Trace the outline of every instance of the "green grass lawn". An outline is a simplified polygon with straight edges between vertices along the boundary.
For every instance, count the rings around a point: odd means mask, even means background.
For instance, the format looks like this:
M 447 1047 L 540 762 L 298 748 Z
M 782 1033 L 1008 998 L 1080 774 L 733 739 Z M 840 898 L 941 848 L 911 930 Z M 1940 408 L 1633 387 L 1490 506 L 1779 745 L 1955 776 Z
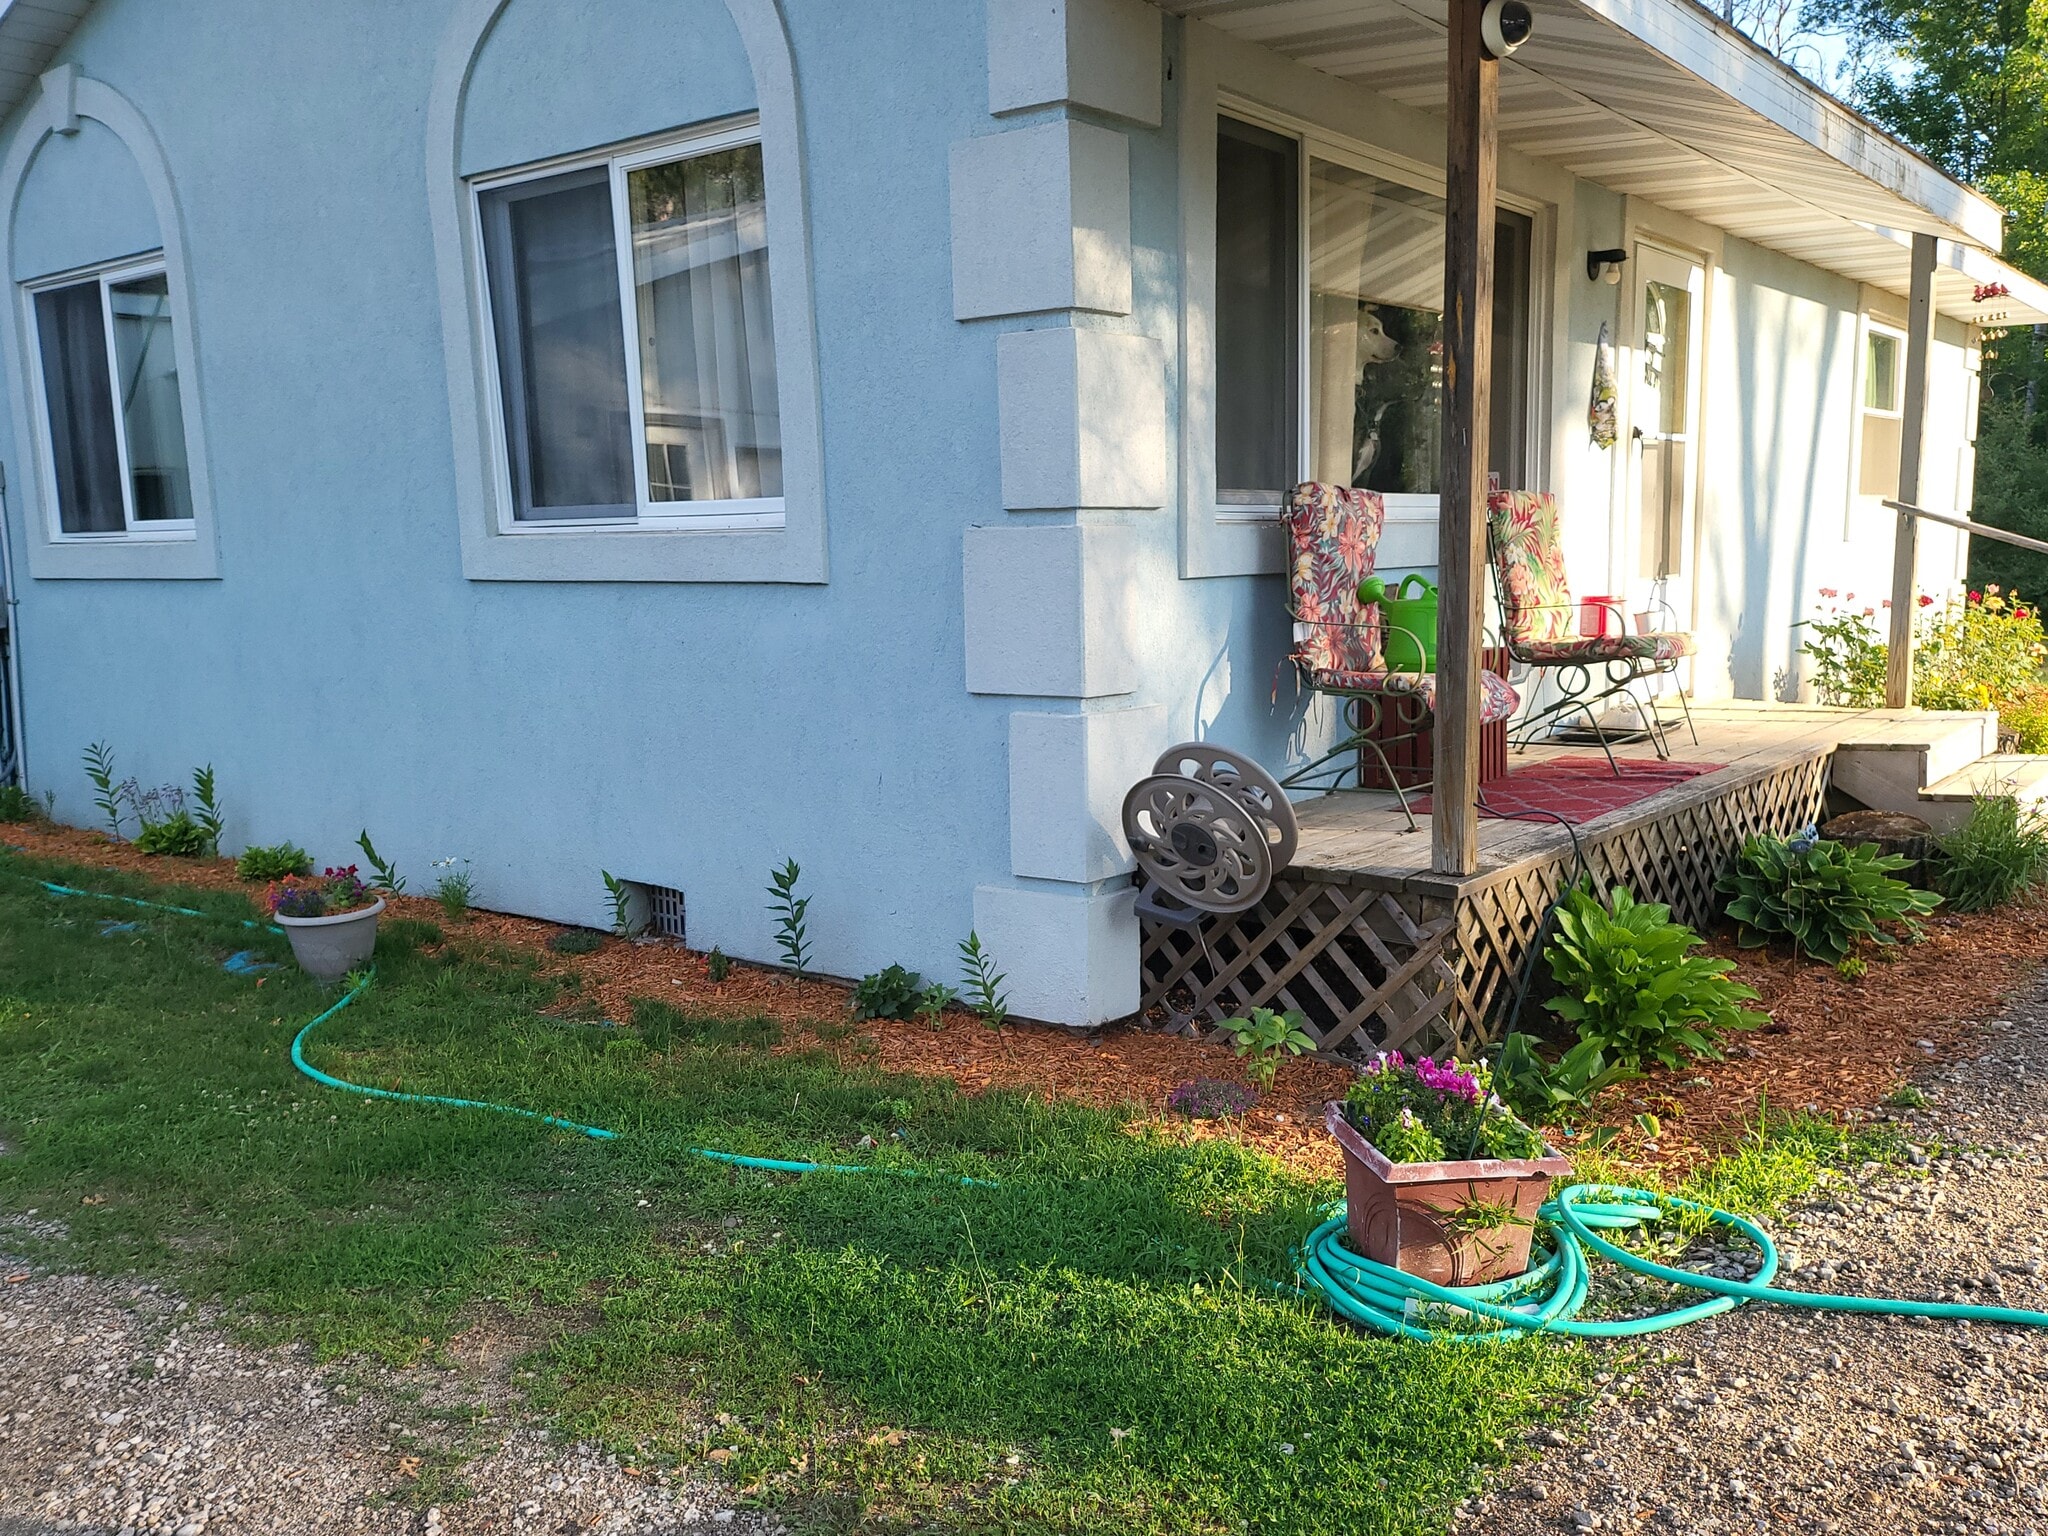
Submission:
M 1430 1531 L 1533 1421 L 1565 1410 L 1593 1367 L 1583 1350 L 1548 1340 L 1477 1348 L 1388 1342 L 1354 1333 L 1282 1290 L 1291 1246 L 1333 1194 L 1223 1141 L 1187 1147 L 1130 1132 L 1115 1115 L 842 1065 L 825 1054 L 770 1054 L 773 1026 L 716 1024 L 644 1004 L 626 1028 L 566 1020 L 576 1000 L 519 955 L 459 953 L 423 924 L 386 923 L 373 987 L 314 1038 L 314 1063 L 354 1082 L 516 1103 L 620 1131 L 603 1143 L 505 1116 L 371 1101 L 318 1088 L 289 1065 L 291 1035 L 337 995 L 292 970 L 283 939 L 244 928 L 240 896 L 182 891 L 173 898 L 219 916 L 195 920 L 44 892 L 38 877 L 144 896 L 162 892 L 132 879 L 0 856 L 0 1139 L 0 1210 L 61 1220 L 68 1239 L 0 1241 L 65 1266 L 160 1277 L 227 1306 L 257 1332 L 404 1361 L 435 1350 L 468 1320 L 496 1315 L 534 1332 L 532 1400 L 567 1428 L 646 1458 L 707 1459 L 804 1530 L 1361 1533 Z M 904 1174 L 792 1177 L 731 1169 L 689 1155 L 690 1146 L 883 1165 Z M 220 966 L 244 948 L 286 963 L 260 984 Z

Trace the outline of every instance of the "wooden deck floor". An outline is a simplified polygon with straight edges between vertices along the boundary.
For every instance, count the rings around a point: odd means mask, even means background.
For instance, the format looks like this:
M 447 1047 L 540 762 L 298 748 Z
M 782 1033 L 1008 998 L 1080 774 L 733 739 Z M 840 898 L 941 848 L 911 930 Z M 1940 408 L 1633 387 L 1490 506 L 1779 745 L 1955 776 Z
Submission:
M 1958 732 L 1982 735 L 1985 716 L 1943 712 L 1863 710 L 1726 701 L 1693 705 L 1696 747 L 1681 723 L 1672 733 L 1671 752 L 1678 761 L 1722 766 L 1580 827 L 1581 839 L 1602 839 L 1669 816 L 1686 805 L 1717 796 L 1844 746 L 1905 752 L 1931 748 Z M 1300 874 L 1335 883 L 1357 882 L 1442 896 L 1568 850 L 1572 836 L 1554 823 L 1486 818 L 1480 820 L 1481 873 L 1470 881 L 1451 881 L 1430 872 L 1429 817 L 1418 813 L 1414 832 L 1389 793 L 1339 792 L 1295 804 L 1301 839 L 1291 869 Z M 1547 758 L 1598 755 L 1597 746 L 1534 746 L 1509 758 L 1510 769 Z M 1617 757 L 1654 761 L 1652 746 L 1644 741 L 1617 749 Z

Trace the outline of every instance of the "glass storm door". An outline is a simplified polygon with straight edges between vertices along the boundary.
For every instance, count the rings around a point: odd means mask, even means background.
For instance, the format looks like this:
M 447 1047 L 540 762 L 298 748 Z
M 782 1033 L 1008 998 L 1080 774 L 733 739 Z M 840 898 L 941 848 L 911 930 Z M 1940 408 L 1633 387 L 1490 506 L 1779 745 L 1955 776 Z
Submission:
M 1692 260 L 1652 246 L 1638 244 L 1633 269 L 1636 308 L 1631 366 L 1631 500 L 1635 549 L 1631 607 L 1643 607 L 1636 597 L 1645 592 L 1654 628 L 1689 630 L 1693 620 L 1695 508 L 1699 470 L 1700 317 L 1704 290 L 1703 268 Z

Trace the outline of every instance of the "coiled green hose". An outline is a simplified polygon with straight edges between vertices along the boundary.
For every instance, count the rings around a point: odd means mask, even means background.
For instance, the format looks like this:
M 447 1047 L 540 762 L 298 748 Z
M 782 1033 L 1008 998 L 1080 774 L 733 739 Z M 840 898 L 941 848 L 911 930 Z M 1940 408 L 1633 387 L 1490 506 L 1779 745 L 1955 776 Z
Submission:
M 1485 1342 L 1536 1332 L 1607 1338 L 1640 1336 L 1691 1324 L 1755 1300 L 1813 1310 L 1931 1318 L 2048 1328 L 2048 1311 L 1779 1290 L 1770 1283 L 1779 1266 L 1778 1250 L 1766 1230 L 1745 1217 L 1683 1198 L 1626 1186 L 1579 1184 L 1560 1190 L 1537 1213 L 1544 1250 L 1529 1270 L 1505 1281 L 1475 1287 L 1444 1287 L 1358 1255 L 1341 1241 L 1347 1220 L 1343 1203 L 1308 1235 L 1298 1253 L 1300 1289 L 1320 1297 L 1337 1315 L 1375 1331 L 1409 1339 Z M 1599 1233 L 1632 1229 L 1675 1212 L 1695 1213 L 1754 1242 L 1764 1259 L 1754 1280 L 1729 1280 L 1664 1265 L 1622 1248 Z M 367 973 L 352 977 L 340 998 L 298 1030 L 289 1053 L 295 1069 L 322 1086 L 367 1097 L 512 1115 L 601 1140 L 618 1139 L 615 1131 L 513 1106 L 439 1095 L 409 1093 L 354 1084 L 313 1067 L 304 1054 L 310 1036 L 370 988 L 373 977 Z M 1708 1294 L 1705 1300 L 1644 1317 L 1606 1321 L 1579 1321 L 1589 1290 L 1588 1250 L 1632 1272 Z M 882 1172 L 917 1178 L 921 1171 L 764 1158 L 693 1146 L 690 1154 L 729 1165 L 789 1174 Z M 104 895 L 39 881 L 52 894 L 95 898 L 201 918 L 215 915 L 130 897 Z M 1462 1315 L 1494 1326 L 1469 1330 L 1454 1325 Z M 994 1181 L 961 1176 L 962 1185 L 992 1187 Z

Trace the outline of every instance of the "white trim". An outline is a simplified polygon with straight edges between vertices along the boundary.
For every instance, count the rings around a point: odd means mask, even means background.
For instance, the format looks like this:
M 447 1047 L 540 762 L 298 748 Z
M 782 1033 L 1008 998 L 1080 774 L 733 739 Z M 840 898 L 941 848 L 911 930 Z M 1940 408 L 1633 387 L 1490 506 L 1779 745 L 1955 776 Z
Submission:
M 149 193 L 162 245 L 158 254 L 138 261 L 131 251 L 109 262 L 15 281 L 10 302 L 0 303 L 0 354 L 13 368 L 13 386 L 7 390 L 17 452 L 32 462 L 23 478 L 43 501 L 42 515 L 24 514 L 31 579 L 217 579 L 220 573 L 199 346 L 200 323 L 191 295 L 182 211 L 161 145 L 139 111 L 112 87 L 65 64 L 44 77 L 44 96 L 28 113 L 0 165 L 0 251 L 12 263 L 21 190 L 36 155 L 46 140 L 83 116 L 99 122 L 123 142 Z M 36 346 L 32 291 L 107 270 L 163 270 L 169 293 L 192 518 L 137 533 L 52 536 L 58 521 L 39 350 Z M 124 510 L 131 495 L 124 476 Z
M 459 160 L 467 93 L 477 59 L 509 0 L 460 0 L 441 39 L 428 106 L 425 138 L 427 187 L 441 298 L 445 365 L 454 440 L 457 510 L 463 573 L 470 580 L 637 582 L 825 582 L 827 547 L 815 308 L 800 98 L 790 43 L 778 0 L 724 0 L 752 66 L 766 197 L 784 484 L 782 523 L 758 503 L 713 503 L 721 512 L 636 519 L 631 525 L 564 522 L 502 530 L 497 512 L 510 504 L 509 486 L 497 480 L 504 438 L 496 417 L 495 342 L 481 288 L 482 254 L 470 186 Z M 577 151 L 522 168 L 539 175 L 699 133 L 722 132 L 735 120 L 728 114 L 705 128 Z
M 30 408 L 39 432 L 33 457 L 45 508 L 47 536 L 54 543 L 187 542 L 197 536 L 193 518 L 140 520 L 136 512 L 126 417 L 122 402 L 118 345 L 110 293 L 115 284 L 158 275 L 169 275 L 161 252 L 138 258 L 126 258 L 78 268 L 19 284 L 24 297 L 25 344 L 32 385 Z M 54 461 L 54 425 L 49 416 L 48 381 L 43 369 L 41 336 L 34 301 L 38 294 L 82 286 L 95 283 L 99 297 L 124 527 L 120 530 L 73 532 L 63 529 Z M 174 309 L 172 317 L 173 343 L 180 321 Z

